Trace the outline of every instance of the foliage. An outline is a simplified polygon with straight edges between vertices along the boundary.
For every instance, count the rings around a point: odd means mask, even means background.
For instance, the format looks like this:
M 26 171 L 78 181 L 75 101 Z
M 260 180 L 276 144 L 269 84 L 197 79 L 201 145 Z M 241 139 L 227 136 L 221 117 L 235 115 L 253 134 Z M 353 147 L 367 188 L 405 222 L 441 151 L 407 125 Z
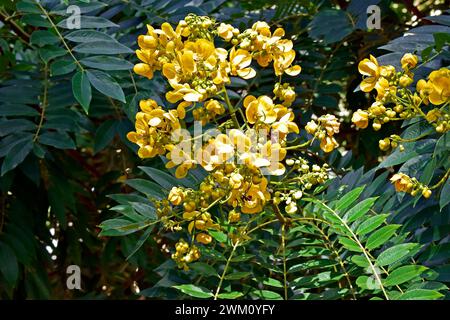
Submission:
M 448 299 L 450 256 L 448 242 L 450 207 L 448 198 L 450 182 L 443 179 L 449 167 L 448 133 L 440 133 L 419 117 L 390 123 L 379 130 L 356 130 L 350 121 L 353 111 L 370 109 L 371 96 L 358 90 L 360 79 L 356 64 L 372 53 L 382 65 L 393 64 L 398 70 L 401 57 L 408 51 L 420 57 L 420 68 L 414 71 L 416 79 L 426 79 L 430 72 L 449 65 L 448 42 L 449 15 L 444 4 L 426 2 L 420 9 L 420 26 L 410 28 L 411 15 L 402 5 L 388 1 L 282 1 L 277 4 L 261 0 L 243 2 L 218 0 L 194 1 L 67 1 L 82 7 L 81 30 L 67 30 L 67 4 L 58 0 L 21 0 L 0 6 L 0 142 L 2 206 L 0 227 L 0 297 L 5 298 L 135 298 L 140 295 L 151 298 L 175 298 L 352 299 L 357 298 L 388 299 Z M 135 74 L 132 69 L 137 60 L 134 53 L 138 36 L 146 32 L 145 23 L 158 27 L 165 21 L 176 24 L 189 13 L 212 17 L 244 30 L 259 20 L 284 28 L 293 41 L 296 60 L 303 70 L 295 81 L 296 99 L 291 107 L 302 132 L 308 122 L 326 114 L 334 114 L 341 122 L 340 132 L 335 136 L 341 147 L 326 155 L 315 141 L 308 149 L 292 151 L 296 155 L 321 166 L 327 162 L 333 180 L 305 192 L 297 202 L 298 212 L 281 221 L 271 206 L 256 216 L 241 216 L 243 228 L 238 231 L 250 237 L 234 243 L 227 235 L 237 231 L 220 213 L 221 205 L 211 209 L 224 230 L 210 232 L 213 239 L 209 245 L 198 245 L 202 259 L 189 265 L 189 271 L 179 270 L 170 257 L 181 234 L 161 230 L 153 199 L 165 199 L 173 187 L 197 188 L 207 174 L 198 167 L 182 179 L 174 178 L 175 170 L 165 168 L 166 161 L 157 157 L 142 161 L 136 154 L 138 148 L 125 137 L 132 129 L 140 100 L 152 98 L 160 105 L 168 106 L 164 96 L 168 89 L 161 75 L 156 74 L 151 81 Z M 267 70 L 250 79 L 233 79 L 228 92 L 231 102 L 236 103 L 249 91 L 255 96 L 272 93 L 274 82 L 273 71 Z M 423 186 L 436 186 L 429 199 L 396 192 L 389 180 L 391 169 L 417 179 Z M 73 263 L 82 267 L 82 293 L 65 289 L 65 268 Z M 378 148 L 378 141 L 393 135 L 418 141 L 403 142 L 404 152 L 397 150 L 386 156 Z M 366 30 L 366 9 L 369 4 L 380 5 L 383 30 Z M 425 17 L 436 10 L 444 11 L 440 16 Z

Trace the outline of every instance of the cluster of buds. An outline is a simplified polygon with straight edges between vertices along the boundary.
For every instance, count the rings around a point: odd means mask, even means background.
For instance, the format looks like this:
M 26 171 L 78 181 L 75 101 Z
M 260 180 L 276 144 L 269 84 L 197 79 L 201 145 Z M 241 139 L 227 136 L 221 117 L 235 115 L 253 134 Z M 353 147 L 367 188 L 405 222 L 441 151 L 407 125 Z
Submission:
M 216 119 L 216 117 L 225 113 L 225 109 L 223 105 L 218 101 L 213 99 L 206 101 L 203 107 L 196 108 L 193 112 L 193 116 L 196 121 L 199 121 L 204 125 Z
M 407 175 L 403 173 L 394 174 L 390 180 L 394 185 L 397 192 L 403 192 L 411 194 L 412 196 L 416 196 L 420 193 L 426 198 L 430 197 L 432 193 L 430 189 L 425 185 L 421 184 L 416 178 L 412 178 Z
M 340 123 L 334 115 L 327 114 L 322 116 L 317 119 L 317 122 L 313 120 L 309 121 L 305 127 L 305 130 L 316 138 L 320 140 L 320 147 L 323 151 L 328 153 L 332 151 L 339 146 L 333 135 L 339 132 Z
M 188 264 L 193 262 L 199 259 L 200 257 L 200 252 L 198 248 L 194 245 L 190 246 L 189 245 L 185 240 L 181 239 L 176 243 L 175 248 L 176 252 L 172 254 L 172 259 L 177 263 L 178 267 L 185 270 L 185 271 L 189 270 L 189 268 Z
M 279 84 L 281 83 L 276 83 L 273 92 L 275 96 L 276 97 L 281 101 L 284 106 L 288 107 L 292 105 L 296 98 L 296 94 L 294 88 L 295 87 L 290 86 L 289 83 Z

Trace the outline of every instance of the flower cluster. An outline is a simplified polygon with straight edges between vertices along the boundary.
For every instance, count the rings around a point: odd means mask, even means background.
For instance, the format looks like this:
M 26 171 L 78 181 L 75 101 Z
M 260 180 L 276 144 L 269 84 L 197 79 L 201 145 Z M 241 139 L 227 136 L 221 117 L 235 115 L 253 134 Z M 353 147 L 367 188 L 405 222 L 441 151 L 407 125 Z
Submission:
M 177 242 L 175 246 L 176 252 L 172 254 L 172 258 L 177 264 L 179 268 L 184 268 L 182 269 L 187 270 L 189 269 L 188 264 L 193 262 L 199 259 L 200 257 L 200 252 L 198 248 L 194 245 L 190 246 L 189 245 L 185 240 L 182 239 L 178 242 Z
M 330 152 L 336 148 L 338 144 L 333 135 L 339 132 L 340 124 L 335 116 L 327 114 L 318 118 L 317 121 L 312 120 L 306 124 L 305 130 L 316 138 L 320 140 L 320 148 L 325 152 Z
M 397 192 L 403 192 L 411 194 L 413 196 L 417 196 L 420 192 L 425 198 L 429 198 L 431 196 L 432 192 L 428 187 L 418 182 L 416 178 L 412 178 L 407 175 L 403 173 L 397 173 L 391 177 L 390 181 L 393 183 L 395 188 Z
M 450 100 L 450 72 L 449 68 L 442 68 L 431 72 L 427 79 L 419 79 L 414 87 L 414 69 L 418 67 L 419 58 L 415 54 L 407 53 L 402 57 L 400 62 L 402 70 L 398 72 L 393 65 L 380 66 L 376 58 L 372 56 L 359 62 L 359 71 L 364 77 L 360 85 L 361 91 L 370 92 L 375 89 L 377 93 L 375 100 L 367 110 L 360 109 L 353 113 L 352 120 L 356 127 L 363 129 L 368 127 L 370 119 L 374 120 L 372 124 L 374 130 L 379 130 L 382 125 L 392 121 L 416 118 L 422 118 L 434 127 L 437 133 L 444 133 L 450 130 L 449 122 L 450 118 L 449 104 Z M 431 189 L 414 178 L 402 173 L 396 173 L 391 179 L 396 191 L 409 193 L 413 196 L 421 194 L 426 198 L 430 197 L 432 193 Z M 422 136 L 406 139 L 394 134 L 379 140 L 379 147 L 383 152 L 399 147 L 400 152 L 404 151 L 403 143 L 418 141 Z
M 414 81 L 413 69 L 417 67 L 418 56 L 408 53 L 401 58 L 402 71 L 397 71 L 393 65 L 380 66 L 376 58 L 372 56 L 368 59 L 363 60 L 358 64 L 359 72 L 365 77 L 360 85 L 361 91 L 370 92 L 375 89 L 377 93 L 374 103 L 366 110 L 359 109 L 353 114 L 352 121 L 358 128 L 365 129 L 369 124 L 369 119 L 373 119 L 373 130 L 379 130 L 382 125 L 391 121 L 411 119 L 417 116 L 422 117 L 434 126 L 437 132 L 442 133 L 450 130 L 449 120 L 450 84 L 450 70 L 445 67 L 430 73 L 428 80 L 422 79 L 418 80 L 416 86 L 416 92 L 411 91 L 410 87 Z M 437 108 L 429 108 L 430 102 Z M 380 147 L 386 145 L 386 143 L 380 143 Z
M 227 234 L 233 242 L 247 238 L 241 224 L 249 218 L 242 215 L 255 215 L 267 211 L 275 213 L 273 207 L 281 206 L 288 215 L 297 212 L 297 200 L 314 185 L 324 183 L 328 178 L 328 166 L 311 165 L 303 158 L 285 160 L 288 149 L 296 149 L 304 145 L 292 146 L 288 136 L 300 133 L 292 106 L 296 99 L 295 87 L 282 81 L 283 75 L 296 76 L 301 70 L 300 66 L 294 65 L 295 55 L 292 41 L 284 38 L 285 32 L 281 27 L 272 32 L 266 22 L 257 22 L 243 32 L 228 24 L 219 24 L 209 17 L 201 17 L 190 14 L 174 28 L 169 23 L 162 23 L 160 30 L 147 25 L 148 34 L 139 36 L 138 41 L 140 49 L 135 52 L 141 61 L 133 67 L 136 73 L 151 79 L 156 71 L 160 71 L 167 80 L 170 87 L 165 96 L 168 102 L 177 106 L 167 111 L 151 99 L 140 101 L 140 111 L 136 116 L 136 131 L 128 133 L 128 139 L 139 145 L 138 155 L 142 158 L 150 158 L 159 155 L 166 156 L 166 168 L 175 168 L 175 177 L 184 179 L 190 170 L 199 167 L 208 173 L 197 188 L 172 187 L 166 199 L 158 200 L 153 199 L 158 217 L 165 229 L 175 232 L 186 230 L 191 240 L 190 246 L 183 238 L 176 245 L 172 257 L 179 267 L 188 270 L 188 264 L 200 258 L 200 249 L 194 245 L 209 245 L 213 240 L 213 231 L 225 231 L 217 213 L 218 207 L 227 209 L 227 223 L 237 226 Z M 257 64 L 264 69 L 272 64 L 277 81 L 274 86 L 273 95 L 245 95 L 236 106 L 232 105 L 226 88 L 233 76 L 248 79 L 255 77 Z M 315 136 L 303 144 L 307 146 L 318 138 L 323 151 L 330 152 L 339 145 L 332 135 L 339 132 L 339 122 L 333 115 L 323 115 L 316 121 L 309 122 L 306 130 Z M 217 123 L 214 134 L 207 132 L 193 136 L 187 129 L 191 118 L 202 125 Z M 218 42 L 230 46 L 226 49 L 216 46 L 215 38 L 221 38 Z M 276 176 L 279 181 L 273 181 L 269 176 Z

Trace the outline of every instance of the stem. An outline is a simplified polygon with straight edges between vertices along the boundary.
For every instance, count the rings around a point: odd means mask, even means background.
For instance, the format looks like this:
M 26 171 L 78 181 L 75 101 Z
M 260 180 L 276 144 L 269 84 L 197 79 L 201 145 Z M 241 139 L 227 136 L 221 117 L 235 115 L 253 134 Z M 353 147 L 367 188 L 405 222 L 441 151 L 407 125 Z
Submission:
M 450 169 L 448 170 L 447 170 L 446 174 L 441 178 L 439 182 L 434 185 L 435 186 L 430 187 L 430 189 L 435 189 L 437 188 L 445 182 L 450 175 Z
M 281 245 L 283 260 L 283 269 L 284 289 L 284 299 L 287 300 L 288 300 L 288 296 L 287 279 L 287 272 L 286 261 L 285 242 L 285 224 L 283 224 L 281 230 Z
M 217 300 L 222 285 L 226 274 L 228 270 L 230 263 L 235 251 L 239 244 L 239 240 L 238 239 L 234 245 L 233 244 L 232 250 L 229 257 L 228 258 L 220 279 L 218 286 L 214 295 L 214 300 Z
M 48 90 L 48 66 L 46 62 L 44 65 L 44 91 L 43 95 L 41 112 L 40 119 L 37 129 L 33 138 L 33 142 L 34 142 L 38 139 L 40 131 L 42 127 L 44 120 L 46 110 L 48 102 L 47 100 Z
M 234 108 L 232 105 L 227 92 L 226 88 L 224 87 L 223 89 L 225 101 L 227 104 L 231 118 L 232 118 L 234 125 L 236 129 L 239 129 L 240 127 L 237 117 L 236 117 Z
M 283 149 L 287 150 L 291 150 L 300 149 L 306 147 L 312 143 L 313 139 L 312 139 L 302 144 L 293 146 L 286 147 Z
M 80 62 L 78 60 L 74 55 L 71 50 L 64 38 L 59 31 L 57 26 L 55 25 L 50 16 L 43 6 L 41 5 L 39 1 L 35 0 L 34 1 L 40 9 L 44 14 L 50 23 L 60 39 L 68 52 L 80 69 L 82 71 L 84 71 L 84 69 Z

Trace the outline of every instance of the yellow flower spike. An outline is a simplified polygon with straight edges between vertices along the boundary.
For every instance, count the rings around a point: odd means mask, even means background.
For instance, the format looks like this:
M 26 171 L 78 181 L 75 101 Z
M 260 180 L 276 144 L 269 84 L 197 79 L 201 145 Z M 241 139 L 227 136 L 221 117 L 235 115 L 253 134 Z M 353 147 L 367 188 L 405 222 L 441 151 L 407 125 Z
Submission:
M 369 120 L 368 122 L 369 115 L 367 112 L 360 109 L 358 109 L 354 114 L 353 112 L 352 121 L 358 128 L 364 129 L 368 127 Z
M 196 67 L 194 59 L 194 53 L 191 51 L 186 51 L 182 54 L 181 59 L 181 66 L 183 73 L 188 74 L 192 73 L 195 71 Z
M 209 235 L 204 233 L 199 233 L 201 234 L 197 234 L 196 239 L 196 241 L 206 245 L 210 243 L 211 243 L 212 239 L 213 238 Z
M 144 63 L 137 63 L 133 68 L 133 70 L 136 74 L 141 75 L 148 78 L 148 79 L 152 79 L 153 77 L 153 71 L 149 65 Z
M 417 65 L 418 61 L 418 57 L 416 55 L 409 53 L 405 53 L 407 54 L 404 54 L 400 61 L 401 63 L 402 69 L 407 70 L 405 71 L 409 70 Z

